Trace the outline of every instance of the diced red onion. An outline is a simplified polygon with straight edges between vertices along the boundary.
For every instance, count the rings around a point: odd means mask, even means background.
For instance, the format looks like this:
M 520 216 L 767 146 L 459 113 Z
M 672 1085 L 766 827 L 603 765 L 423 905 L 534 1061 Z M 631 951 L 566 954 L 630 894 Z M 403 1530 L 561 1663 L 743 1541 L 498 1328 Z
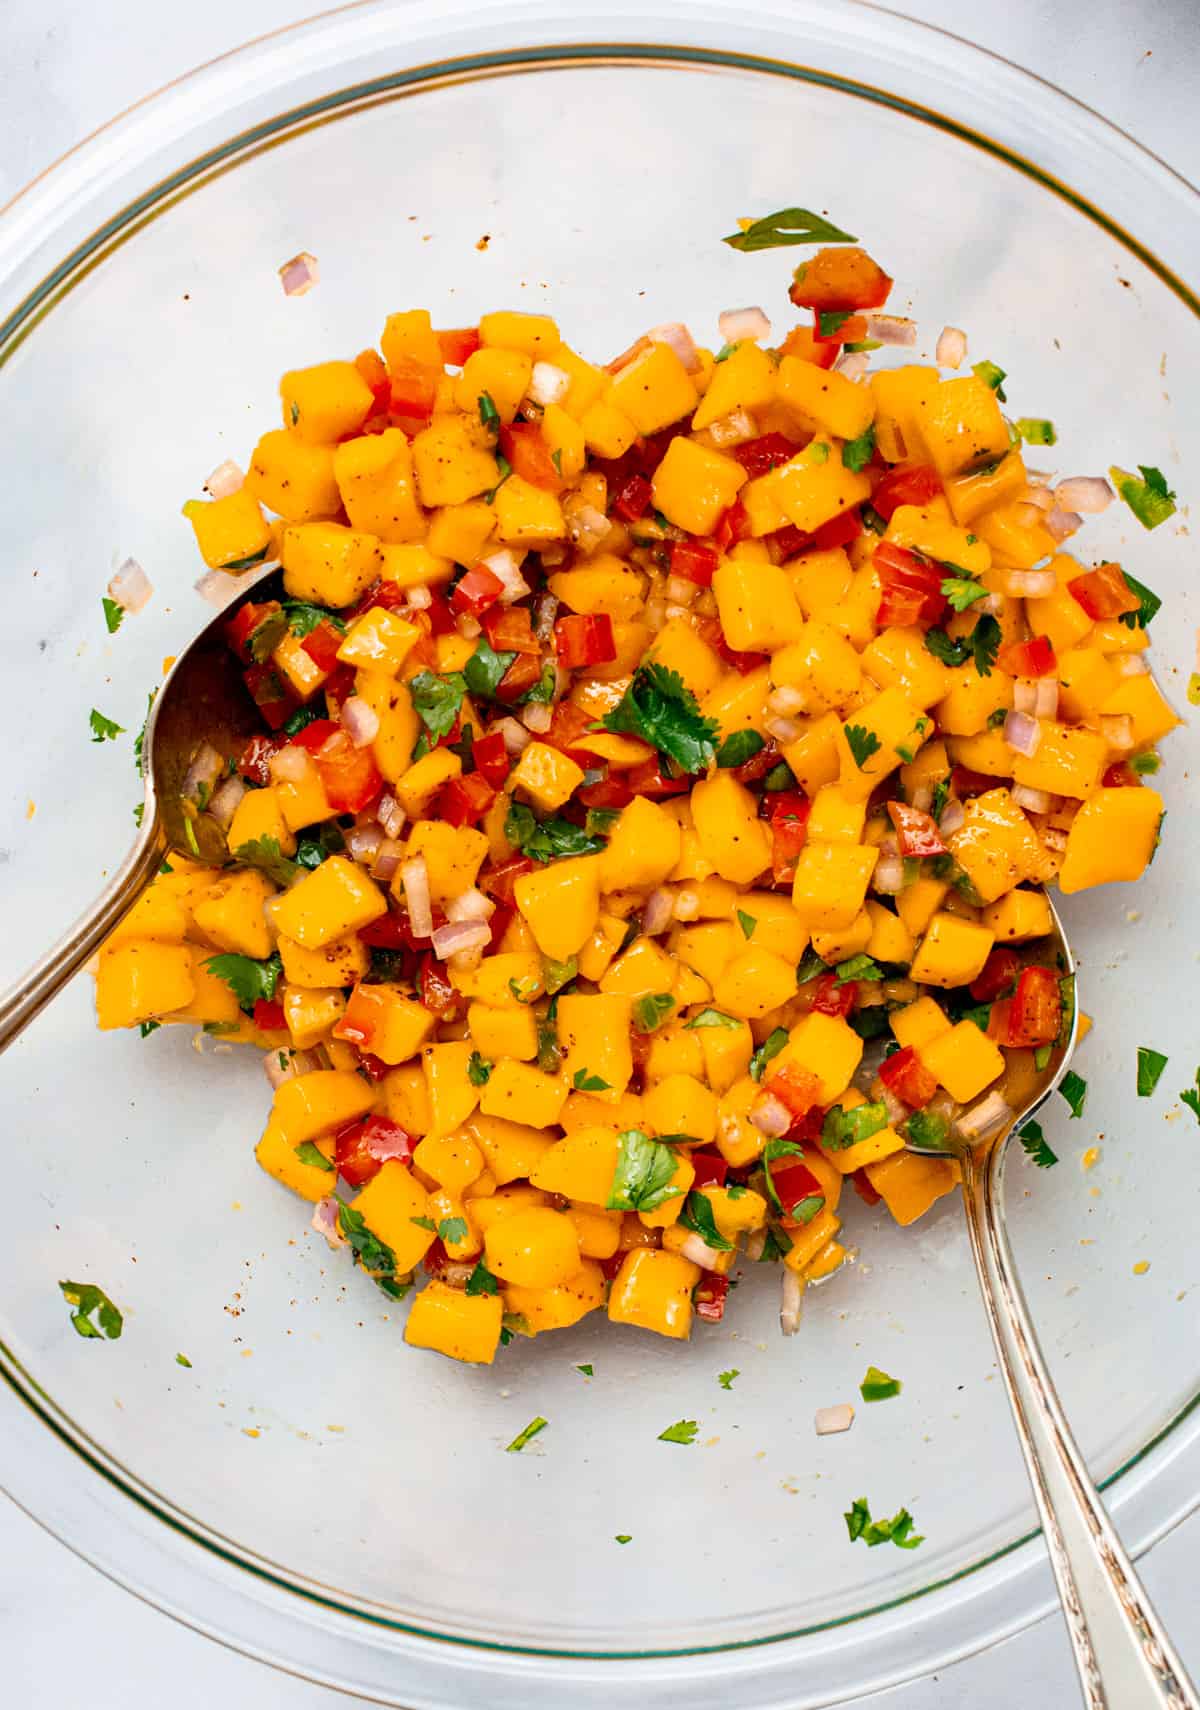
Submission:
M 398 839 L 403 829 L 407 816 L 405 811 L 390 793 L 385 793 L 381 800 L 375 813 L 388 839 Z
M 223 830 L 228 830 L 238 806 L 246 792 L 247 787 L 245 781 L 239 776 L 235 774 L 220 784 L 214 792 L 208 805 L 208 812 L 217 822 Z
M 1132 718 L 1127 713 L 1116 715 L 1099 715 L 1100 731 L 1110 748 L 1119 753 L 1129 752 L 1134 745 L 1134 732 Z
M 1031 715 L 1036 713 L 1038 679 L 1021 677 L 1015 679 L 1013 691 L 1014 697 L 1013 704 L 1016 711 Z
M 851 1404 L 839 1404 L 839 1405 L 817 1409 L 814 1418 L 815 1433 L 819 1436 L 842 1433 L 851 1428 L 855 1417 L 855 1410 Z
M 1045 814 L 1053 811 L 1060 798 L 1047 792 L 1015 783 L 1011 791 L 1013 802 L 1024 811 L 1037 814 Z
M 1047 485 L 1041 483 L 1031 482 L 1026 488 L 1021 496 L 1022 502 L 1033 506 L 1042 512 L 1046 512 L 1054 508 L 1055 500 Z
M 674 894 L 665 888 L 659 887 L 650 893 L 643 908 L 641 919 L 641 931 L 648 936 L 656 936 L 666 931 L 674 918 L 675 902 Z
M 1061 509 L 1057 506 L 1046 513 L 1044 526 L 1049 534 L 1058 542 L 1067 539 L 1081 528 L 1083 519 L 1080 513 Z
M 642 614 L 642 621 L 652 634 L 658 634 L 664 626 L 667 620 L 667 611 L 665 602 L 659 599 L 651 598 L 646 601 Z
M 463 1288 L 476 1268 L 476 1260 L 469 1263 L 452 1262 L 445 1265 L 438 1273 L 438 1280 L 452 1287 Z
M 268 770 L 273 782 L 299 784 L 307 777 L 311 764 L 310 756 L 305 749 L 296 744 L 289 744 L 268 759 Z
M 491 941 L 491 929 L 486 921 L 476 920 L 447 921 L 432 933 L 432 946 L 434 954 L 441 960 L 477 949 L 481 949 Z
M 285 294 L 289 297 L 303 295 L 319 282 L 319 265 L 316 257 L 309 252 L 301 252 L 283 264 L 278 270 Z
M 1118 676 L 1123 677 L 1145 674 L 1149 671 L 1148 665 L 1142 654 L 1120 654 L 1109 658 L 1111 663 Z
M 676 576 L 668 576 L 665 587 L 668 604 L 676 609 L 682 608 L 687 609 L 693 604 L 699 591 L 696 585 L 685 578 Z
M 476 945 L 466 950 L 452 954 L 446 958 L 447 966 L 452 973 L 465 974 L 472 972 L 481 965 L 486 945 Z
M 972 608 L 973 612 L 999 617 L 1003 614 L 1005 596 L 999 593 L 990 593 L 981 600 L 976 601 Z
M 692 889 L 681 889 L 675 893 L 674 904 L 674 919 L 680 922 L 689 922 L 698 918 L 700 911 L 700 900 L 698 894 Z
M 711 1271 L 720 1263 L 721 1255 L 715 1250 L 709 1247 L 700 1235 L 690 1231 L 677 1249 L 683 1256 L 707 1271 Z
M 428 610 L 432 604 L 432 590 L 424 586 L 419 586 L 409 589 L 407 602 L 410 610 L 415 611 Z
M 923 812 L 928 812 L 931 808 L 933 797 L 933 788 L 927 784 L 918 784 L 913 789 L 911 795 L 911 806 Z
M 553 709 L 549 704 L 538 702 L 529 702 L 521 710 L 519 717 L 526 729 L 536 734 L 542 734 L 549 730 L 553 719 Z
M 798 740 L 802 733 L 802 727 L 794 720 L 779 716 L 769 716 L 763 720 L 763 727 L 769 736 L 782 745 L 786 745 Z
M 848 380 L 854 382 L 860 381 L 869 371 L 870 361 L 868 353 L 860 351 L 843 351 L 835 361 L 834 366 L 835 370 Z
M 1057 717 L 1059 702 L 1059 683 L 1057 679 L 1049 676 L 1037 679 L 1035 714 L 1040 719 L 1053 719 Z
M 881 1081 L 873 1090 L 873 1099 L 885 1105 L 889 1124 L 895 1127 L 907 1120 L 909 1112 L 907 1106 L 888 1088 Z
M 346 850 L 352 860 L 364 865 L 372 865 L 384 840 L 382 829 L 379 824 L 365 826 L 354 826 L 344 833 Z
M 1101 477 L 1071 477 L 1060 481 L 1055 490 L 1055 502 L 1061 509 L 1085 514 L 1099 514 L 1106 510 L 1116 496 L 1107 480 Z
M 1021 528 L 1030 528 L 1041 525 L 1044 519 L 1044 512 L 1050 507 L 1043 507 L 1035 504 L 1024 497 L 1013 502 L 1012 515 L 1014 520 Z
M 799 1330 L 802 1314 L 803 1292 L 803 1284 L 798 1276 L 790 1269 L 782 1267 L 781 1279 L 780 1329 L 783 1336 L 792 1336 Z
M 999 1092 L 993 1091 L 969 1110 L 959 1114 L 956 1123 L 959 1134 L 970 1142 L 991 1136 L 1012 1120 L 1014 1112 Z
M 646 336 L 651 344 L 665 344 L 671 348 L 689 373 L 699 371 L 701 364 L 696 346 L 688 328 L 680 323 L 663 323 L 650 329 Z
M 1051 569 L 1037 570 L 1009 570 L 998 572 L 1002 593 L 1011 598 L 1043 598 L 1054 594 L 1058 585 L 1056 573 Z
M 539 641 L 544 644 L 549 644 L 553 637 L 555 623 L 560 605 L 558 598 L 547 590 L 543 590 L 535 602 L 533 627 L 534 633 Z
M 961 329 L 946 325 L 940 334 L 935 349 L 935 359 L 938 364 L 958 369 L 967 354 L 967 336 Z
M 153 587 L 143 568 L 136 560 L 130 558 L 125 560 L 108 583 L 108 593 L 111 599 L 126 612 L 132 615 L 143 609 L 153 595 Z
M 749 340 L 768 339 L 771 332 L 771 323 L 760 306 L 725 310 L 718 317 L 718 327 L 722 340 L 727 344 L 734 344 L 744 339 Z
M 329 1195 L 317 1202 L 309 1225 L 315 1232 L 323 1236 L 331 1248 L 337 1250 L 346 1245 L 346 1239 L 341 1230 L 339 1220 L 339 1207 L 337 1199 Z
M 751 1232 L 747 1237 L 744 1251 L 746 1260 L 755 1263 L 760 1261 L 765 1250 L 767 1230 L 764 1228 Z
M 430 885 L 425 858 L 419 854 L 402 864 L 400 874 L 412 932 L 417 938 L 431 937 L 433 930 L 433 922 Z
M 867 337 L 876 340 L 885 345 L 896 346 L 910 346 L 915 344 L 917 335 L 917 326 L 915 321 L 909 318 L 880 314 L 868 314 L 867 319 Z
M 194 583 L 195 591 L 207 602 L 219 610 L 223 609 L 242 593 L 243 585 L 240 578 L 217 568 L 208 571 Z
M 786 717 L 805 710 L 807 703 L 804 692 L 794 685 L 782 685 L 771 691 L 767 698 L 766 705 L 773 712 Z
M 952 835 L 960 829 L 965 822 L 966 814 L 963 802 L 957 798 L 952 798 L 947 800 L 940 817 L 938 824 L 943 837 Z
M 458 634 L 466 640 L 475 640 L 482 632 L 482 625 L 478 618 L 469 613 L 458 614 L 455 620 L 455 626 Z
M 482 559 L 481 563 L 503 583 L 503 591 L 499 597 L 501 604 L 508 605 L 528 596 L 531 591 L 529 585 L 521 573 L 521 560 L 511 549 L 503 548 Z
M 563 508 L 569 538 L 578 549 L 585 554 L 591 552 L 611 531 L 611 525 L 608 518 L 593 506 L 585 503 L 581 503 Z
M 203 484 L 204 490 L 214 499 L 228 497 L 242 488 L 245 478 L 243 472 L 237 463 L 232 460 L 225 460 L 210 473 Z
M 529 396 L 537 403 L 544 407 L 560 403 L 570 389 L 571 379 L 567 372 L 548 362 L 534 363 L 529 389 Z
M 270 1050 L 264 1053 L 263 1062 L 264 1072 L 272 1088 L 276 1088 L 286 1081 L 311 1071 L 317 1067 L 316 1061 L 309 1052 L 285 1048 Z
M 902 857 L 895 855 L 882 855 L 878 860 L 872 876 L 872 888 L 880 895 L 897 895 L 903 887 L 904 878 Z
M 1032 757 L 1036 752 L 1041 740 L 1041 727 L 1037 719 L 1029 715 L 1014 710 L 1007 714 L 1003 727 L 1004 741 L 1013 751 L 1025 757 Z
M 530 733 L 516 718 L 505 717 L 493 724 L 490 728 L 500 732 L 503 738 L 506 751 L 512 757 L 518 756 L 528 744 L 530 740 Z
M 1046 827 L 1040 833 L 1044 847 L 1052 853 L 1059 853 L 1065 850 L 1067 841 L 1067 832 L 1060 827 Z
M 380 727 L 379 715 L 369 703 L 358 695 L 352 695 L 340 704 L 341 722 L 354 747 L 358 749 L 369 746 L 377 737 Z
M 225 770 L 226 764 L 225 757 L 211 744 L 206 741 L 200 745 L 187 770 L 181 787 L 181 795 L 189 801 L 198 802 L 204 786 L 212 787 Z
M 761 1095 L 750 1112 L 750 1121 L 758 1130 L 769 1138 L 778 1138 L 786 1133 L 792 1122 L 792 1112 L 776 1097 L 768 1092 Z
M 723 448 L 745 443 L 758 435 L 758 428 L 748 413 L 744 410 L 739 409 L 712 423 L 707 430 L 715 446 Z
M 451 922 L 468 921 L 487 921 L 495 911 L 496 904 L 476 887 L 470 887 L 448 902 L 446 906 L 447 917 Z
M 385 835 L 376 850 L 371 869 L 371 876 L 387 884 L 394 878 L 402 862 L 405 845 L 396 838 Z

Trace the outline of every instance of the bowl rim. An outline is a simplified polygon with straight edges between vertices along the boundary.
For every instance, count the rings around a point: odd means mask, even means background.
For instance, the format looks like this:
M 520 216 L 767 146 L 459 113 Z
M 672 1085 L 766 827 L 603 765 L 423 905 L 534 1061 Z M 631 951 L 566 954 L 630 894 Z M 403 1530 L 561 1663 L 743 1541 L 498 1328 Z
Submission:
M 725 48 L 642 38 L 493 49 L 399 69 L 300 104 L 213 147 L 120 206 L 19 297 L 0 324 L 0 367 L 42 316 L 141 221 L 216 172 L 309 124 L 346 116 L 367 103 L 442 87 L 454 79 L 613 64 L 714 68 L 791 78 L 877 103 L 983 150 L 1071 205 L 1134 255 L 1199 318 L 1200 301 L 1178 271 L 1090 198 L 1014 147 L 924 103 L 868 82 L 792 61 Z M 418 1638 L 521 1657 L 623 1662 L 721 1655 L 788 1644 L 837 1627 L 854 1626 L 954 1585 L 1033 1544 L 1037 1529 L 930 1585 L 816 1626 L 704 1647 L 626 1652 L 546 1649 L 441 1634 L 335 1600 L 256 1561 L 242 1545 L 229 1546 L 151 1491 L 80 1432 L 0 1341 L 0 1373 L 13 1393 L 65 1446 L 125 1496 L 195 1544 L 288 1593 L 346 1616 Z M 138 101 L 70 149 L 0 209 L 0 309 L 4 285 L 20 261 L 53 238 L 60 220 L 103 191 L 180 92 L 219 97 L 222 82 L 236 83 L 242 70 L 277 50 L 383 13 L 399 19 L 399 9 L 367 0 L 274 30 L 196 67 Z M 978 66 L 1002 67 L 1006 77 L 1052 103 L 1125 152 L 1200 212 L 1200 193 L 1186 178 L 1105 118 L 1036 74 L 949 32 L 859 0 L 809 0 L 786 10 L 775 0 L 769 6 L 799 40 L 803 17 L 852 13 L 919 41 L 938 41 Z M 1154 1454 L 1200 1401 L 1196 1396 L 1104 1482 L 1107 1489 Z M 668 12 L 682 30 L 696 21 L 691 0 L 658 0 L 657 23 Z M 506 11 L 545 22 L 548 8 L 519 0 Z M 736 7 L 723 3 L 706 8 L 707 16 L 736 17 Z M 1199 1495 L 1157 1530 L 1159 1536 L 1200 1502 Z M 991 1641 L 988 1634 L 945 1654 L 961 1655 Z M 1026 1625 L 1051 1605 L 1047 1601 L 1018 1624 Z M 463 0 L 452 0 L 444 10 L 463 12 Z M 55 1527 L 68 1548 L 76 1543 Z M 565 9 L 551 7 L 552 23 Z M 627 19 L 630 33 L 640 12 Z

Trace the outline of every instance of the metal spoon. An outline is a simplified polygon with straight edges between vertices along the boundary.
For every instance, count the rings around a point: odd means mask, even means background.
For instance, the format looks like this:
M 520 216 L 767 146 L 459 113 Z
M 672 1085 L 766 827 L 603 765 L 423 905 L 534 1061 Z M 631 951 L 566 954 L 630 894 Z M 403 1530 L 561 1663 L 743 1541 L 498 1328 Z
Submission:
M 229 606 L 209 623 L 179 656 L 155 698 L 146 723 L 141 754 L 145 801 L 140 836 L 106 888 L 70 930 L 0 998 L 0 1052 L 7 1047 L 92 955 L 130 909 L 170 848 L 218 864 L 227 859 L 227 851 L 217 823 L 203 814 L 188 824 L 182 810 L 182 786 L 194 755 L 205 740 L 228 757 L 237 754 L 249 736 L 262 729 L 262 721 L 243 685 L 239 666 L 223 634 L 234 607 Z M 273 567 L 245 577 L 243 586 L 260 600 L 278 597 L 283 572 Z
M 945 1147 L 908 1146 L 916 1153 L 945 1156 L 948 1149 L 959 1162 L 971 1246 L 990 1327 L 1031 1482 L 1069 1632 L 1086 1706 L 1099 1710 L 1200 1710 L 1200 1700 L 1112 1525 L 1072 1435 L 1044 1361 L 1015 1270 L 1002 1210 L 1004 1164 L 1010 1139 L 1058 1087 L 1068 1067 L 1077 1037 L 1077 1005 L 1067 1037 L 1056 1049 L 1026 1101 L 999 1136 L 976 1147 L 954 1133 Z M 1051 905 L 1055 934 L 1049 941 L 1065 972 L 1075 975 L 1075 965 L 1060 919 Z

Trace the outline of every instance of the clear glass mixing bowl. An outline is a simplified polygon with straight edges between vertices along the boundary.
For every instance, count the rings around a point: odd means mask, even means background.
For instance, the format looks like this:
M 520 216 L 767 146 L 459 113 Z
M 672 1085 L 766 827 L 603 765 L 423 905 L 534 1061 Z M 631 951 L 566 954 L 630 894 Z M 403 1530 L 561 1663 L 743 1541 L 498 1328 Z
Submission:
M 210 614 L 191 589 L 198 568 L 180 503 L 275 420 L 279 372 L 372 342 L 389 310 L 426 303 L 441 324 L 468 324 L 487 306 L 550 307 L 573 342 L 602 357 L 667 317 L 709 330 L 722 307 L 760 301 L 783 323 L 789 255 L 736 255 L 718 241 L 739 215 L 807 202 L 860 234 L 900 282 L 895 308 L 919 317 L 924 355 L 947 320 L 1007 369 L 1014 409 L 1055 419 L 1061 444 L 1043 460 L 1070 474 L 1154 462 L 1186 497 L 1200 467 L 1200 427 L 1182 378 L 1200 367 L 1198 305 L 1185 286 L 1200 232 L 1195 193 L 1126 138 L 1055 91 L 956 40 L 846 0 L 587 6 L 417 1 L 334 13 L 202 69 L 105 129 L 32 188 L 0 219 L 0 450 L 9 752 L 2 799 L 3 977 L 13 976 L 84 905 L 128 843 L 136 787 L 129 742 L 88 744 L 92 706 L 135 732 L 162 664 Z M 257 1171 L 251 1152 L 267 1102 L 257 1060 L 195 1052 L 185 1031 L 100 1038 L 83 978 L 22 1039 L 0 1067 L 11 1203 L 0 1263 L 0 1439 L 14 1497 L 91 1561 L 195 1626 L 286 1667 L 405 1706 L 677 1703 L 797 1708 L 889 1683 L 1010 1632 L 1048 1608 L 1052 1594 L 954 1203 L 906 1234 L 859 1207 L 849 1220 L 862 1260 L 812 1297 L 800 1337 L 778 1339 L 775 1277 L 744 1275 L 727 1324 L 679 1347 L 596 1323 L 508 1349 L 494 1370 L 471 1370 L 402 1347 L 397 1312 L 306 1230 L 303 1208 Z M 1047 1123 L 1060 1168 L 1016 1167 L 1009 1197 L 1014 1238 L 1052 1368 L 1087 1455 L 1135 1549 L 1178 1521 L 1200 1489 L 1192 1217 L 1197 1137 L 1172 1100 L 1196 1063 L 1189 736 L 1169 744 L 1166 842 L 1145 885 L 1076 899 L 1066 910 L 1096 1031 L 1080 1052 L 1090 1100 L 1078 1123 L 1059 1105 Z M 1088 531 L 1087 551 L 1121 557 L 1167 599 L 1154 638 L 1166 686 L 1181 702 L 1198 614 L 1185 513 L 1150 536 L 1119 506 Z M 881 1511 L 909 1505 L 927 1542 L 912 1554 L 849 1547 L 841 1512 L 862 1493 Z M 118 1345 L 73 1336 L 56 1284 L 63 1276 L 100 1281 L 128 1313 Z M 862 1410 L 849 1436 L 815 1438 L 813 1410 L 852 1396 L 868 1361 L 904 1378 L 901 1400 Z M 108 638 L 98 604 L 112 567 L 130 554 L 150 571 L 155 601 Z M 300 248 L 320 257 L 320 287 L 285 301 L 275 269 Z M 1134 1050 L 1145 1042 L 1173 1059 L 1158 1098 L 1135 1101 Z M 501 1449 L 535 1413 L 551 1425 L 520 1457 Z M 680 1417 L 701 1423 L 693 1448 L 656 1441 Z

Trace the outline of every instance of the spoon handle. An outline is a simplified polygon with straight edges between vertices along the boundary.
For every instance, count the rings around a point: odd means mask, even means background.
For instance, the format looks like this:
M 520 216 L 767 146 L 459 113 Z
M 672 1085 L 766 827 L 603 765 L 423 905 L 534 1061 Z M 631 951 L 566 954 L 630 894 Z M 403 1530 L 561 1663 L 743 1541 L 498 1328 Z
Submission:
M 963 1192 L 972 1247 L 992 1334 L 1039 1512 L 1088 1710 L 1200 1710 L 1200 1701 L 1108 1517 L 1070 1431 L 1038 1345 L 1016 1274 L 999 1206 L 1003 1145 L 992 1150 L 990 1168 L 967 1155 L 962 1158 Z
M 152 877 L 161 862 L 165 846 L 157 819 L 147 827 L 102 894 L 57 943 L 29 968 L 9 990 L 0 995 L 0 1053 L 5 1050 L 100 946 L 136 900 L 144 884 Z

